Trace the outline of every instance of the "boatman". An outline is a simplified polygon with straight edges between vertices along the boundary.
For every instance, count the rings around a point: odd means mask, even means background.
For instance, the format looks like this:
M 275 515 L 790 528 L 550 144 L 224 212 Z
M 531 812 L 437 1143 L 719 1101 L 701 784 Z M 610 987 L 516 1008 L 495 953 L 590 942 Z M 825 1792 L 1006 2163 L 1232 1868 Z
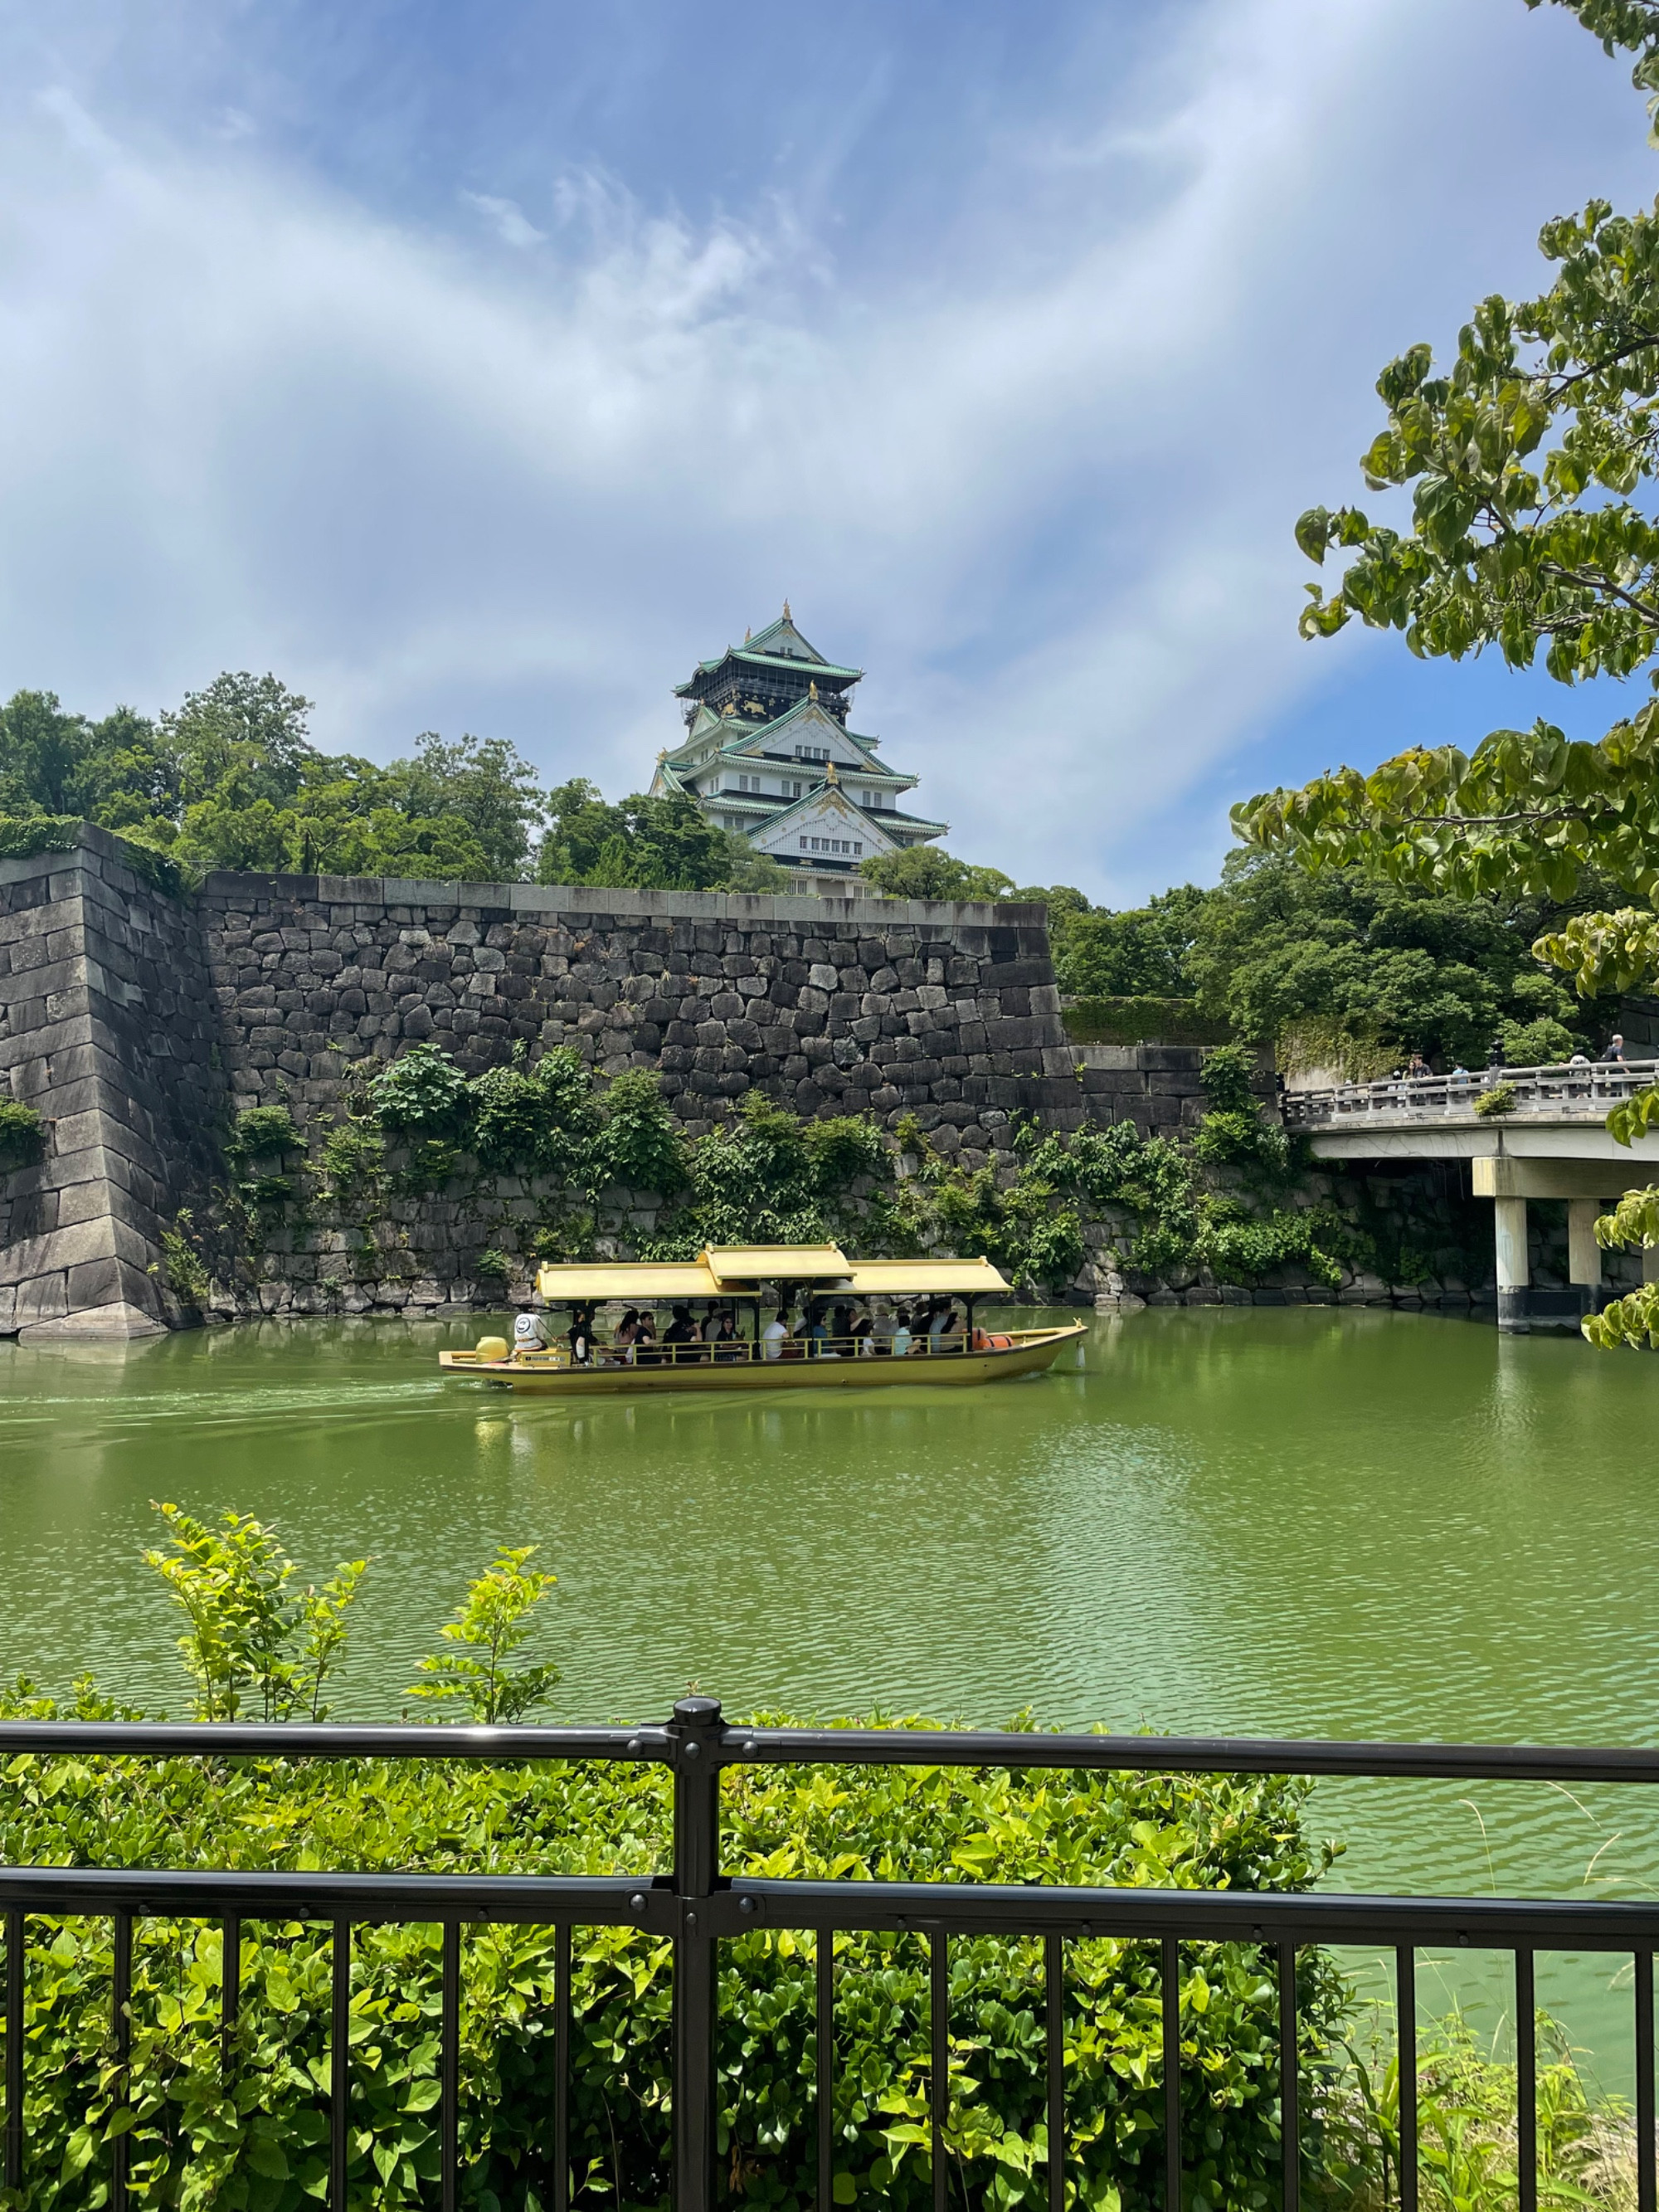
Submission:
M 514 1328 L 514 1355 L 523 1355 L 547 1350 L 547 1341 L 541 1314 L 526 1307 L 516 1315 Z

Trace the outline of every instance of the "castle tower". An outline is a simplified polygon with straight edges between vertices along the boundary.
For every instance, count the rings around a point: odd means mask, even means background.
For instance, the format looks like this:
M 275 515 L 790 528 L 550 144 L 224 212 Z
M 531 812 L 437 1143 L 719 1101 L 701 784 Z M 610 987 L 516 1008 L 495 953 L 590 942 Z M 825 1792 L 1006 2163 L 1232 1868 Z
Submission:
M 848 726 L 850 695 L 864 672 L 826 662 L 796 628 L 787 601 L 780 620 L 695 668 L 689 681 L 676 687 L 687 730 L 682 744 L 659 757 L 652 794 L 689 796 L 712 823 L 744 836 L 757 850 L 814 882 L 811 888 L 846 891 L 864 859 L 943 836 L 949 825 L 914 814 L 900 803 L 920 780 L 878 759 L 878 738 L 854 732 Z

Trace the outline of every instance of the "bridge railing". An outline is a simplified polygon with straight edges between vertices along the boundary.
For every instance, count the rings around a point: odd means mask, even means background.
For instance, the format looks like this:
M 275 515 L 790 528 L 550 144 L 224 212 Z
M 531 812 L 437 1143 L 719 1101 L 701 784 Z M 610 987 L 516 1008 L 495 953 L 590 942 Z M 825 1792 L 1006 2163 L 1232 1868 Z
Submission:
M 1601 1118 L 1619 1101 L 1659 1084 L 1659 1060 L 1495 1067 L 1415 1078 L 1401 1077 L 1309 1091 L 1286 1091 L 1282 1100 L 1284 1119 L 1291 1127 L 1311 1127 L 1370 1117 L 1473 1120 L 1477 1099 L 1500 1084 L 1514 1091 L 1515 1103 L 1504 1117 Z

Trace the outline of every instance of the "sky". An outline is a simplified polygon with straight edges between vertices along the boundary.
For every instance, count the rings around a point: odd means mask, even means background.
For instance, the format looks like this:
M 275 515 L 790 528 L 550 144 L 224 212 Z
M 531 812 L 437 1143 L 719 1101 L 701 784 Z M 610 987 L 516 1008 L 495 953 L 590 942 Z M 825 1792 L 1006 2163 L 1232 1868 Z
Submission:
M 1564 10 L 1510 0 L 800 0 L 787 9 L 738 0 L 28 0 L 0 15 L 0 686 L 47 688 L 77 710 L 166 707 L 222 668 L 270 669 L 314 701 L 318 742 L 389 759 L 425 729 L 511 738 L 550 781 L 586 774 L 612 798 L 641 787 L 680 729 L 672 686 L 783 604 L 827 659 L 866 669 L 854 712 L 964 857 L 1122 906 L 1220 866 L 1232 801 L 1331 766 L 1547 716 L 1592 736 L 1626 702 L 1480 663 L 1419 665 L 1393 635 L 1297 641 L 1305 564 L 1291 534 L 1304 507 L 1364 498 L 1356 459 L 1378 428 L 1377 369 L 1419 338 L 1446 347 L 1480 296 L 1542 289 L 1540 224 L 1596 195 L 1628 206 L 1659 191 L 1640 95 Z

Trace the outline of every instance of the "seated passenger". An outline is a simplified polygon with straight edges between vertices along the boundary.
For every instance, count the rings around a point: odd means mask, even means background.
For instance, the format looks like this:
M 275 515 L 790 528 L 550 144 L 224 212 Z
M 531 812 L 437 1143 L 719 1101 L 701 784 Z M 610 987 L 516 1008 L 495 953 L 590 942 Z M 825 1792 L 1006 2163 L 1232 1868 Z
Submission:
M 788 1331 L 781 1312 L 775 1312 L 762 1333 L 762 1357 L 770 1362 L 782 1358 L 784 1346 L 788 1337 Z
M 606 1363 L 614 1366 L 633 1364 L 639 1330 L 639 1316 L 636 1309 L 629 1308 L 625 1312 L 605 1354 Z
M 547 1347 L 547 1338 L 544 1315 L 527 1308 L 516 1314 L 514 1327 L 514 1349 L 515 1355 L 544 1352 Z
M 586 1368 L 592 1364 L 594 1344 L 592 1306 L 580 1304 L 574 1308 L 570 1327 L 567 1334 L 572 1367 Z
M 647 1310 L 641 1311 L 634 1346 L 634 1363 L 640 1367 L 654 1367 L 663 1364 L 665 1355 L 659 1346 L 653 1314 Z
M 720 1312 L 712 1341 L 714 1360 L 718 1364 L 732 1364 L 746 1358 L 747 1346 L 737 1333 L 733 1315 L 729 1308 Z
M 700 1356 L 700 1349 L 696 1327 L 687 1305 L 678 1304 L 673 1307 L 671 1323 L 663 1334 L 662 1344 L 672 1363 L 678 1364 L 695 1362 Z
M 896 1316 L 890 1346 L 892 1357 L 904 1357 L 911 1352 L 913 1341 L 910 1326 L 910 1316 L 908 1310 L 899 1309 Z

